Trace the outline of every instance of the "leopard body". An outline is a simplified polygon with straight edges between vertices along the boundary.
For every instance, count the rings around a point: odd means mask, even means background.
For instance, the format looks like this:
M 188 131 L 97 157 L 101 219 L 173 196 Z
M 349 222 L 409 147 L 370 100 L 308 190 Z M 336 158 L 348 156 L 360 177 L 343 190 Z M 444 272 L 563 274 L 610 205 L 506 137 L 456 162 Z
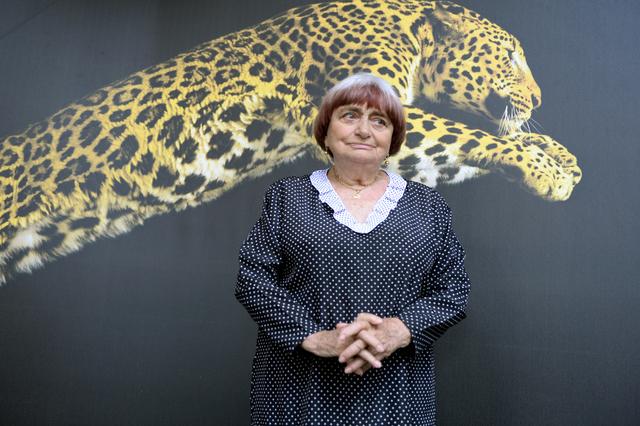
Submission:
M 192 207 L 214 199 L 245 180 L 269 173 L 275 167 L 309 153 L 325 158 L 312 140 L 312 123 L 324 91 L 343 78 L 357 72 L 369 72 L 385 78 L 396 89 L 406 109 L 408 128 L 406 142 L 398 154 L 390 159 L 391 167 L 406 177 L 434 187 L 440 183 L 455 183 L 496 170 L 546 200 L 566 200 L 582 176 L 575 157 L 550 136 L 520 131 L 542 99 L 540 91 L 527 64 L 522 46 L 514 36 L 476 13 L 453 3 L 411 0 L 371 1 L 354 0 L 297 7 L 255 26 L 212 40 L 165 62 L 143 70 L 99 90 L 26 129 L 23 133 L 6 137 L 0 145 L 0 282 L 17 272 L 27 272 L 55 258 L 77 250 L 99 237 L 121 235 L 151 216 Z M 496 123 L 496 132 L 485 131 L 426 111 L 413 104 L 418 96 L 481 116 Z

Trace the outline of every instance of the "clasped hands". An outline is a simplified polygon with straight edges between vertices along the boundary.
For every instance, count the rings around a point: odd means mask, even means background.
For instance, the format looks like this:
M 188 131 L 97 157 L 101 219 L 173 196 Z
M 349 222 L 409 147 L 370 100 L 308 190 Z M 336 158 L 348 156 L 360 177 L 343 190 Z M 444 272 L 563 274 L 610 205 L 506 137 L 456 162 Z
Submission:
M 370 313 L 360 313 L 352 323 L 339 322 L 334 330 L 324 330 L 308 336 L 302 343 L 303 349 L 322 357 L 338 357 L 339 362 L 346 363 L 345 374 L 354 373 L 361 376 L 371 367 L 378 368 L 382 366 L 381 360 L 389 356 L 399 348 L 409 345 L 411 338 L 410 332 L 401 320 L 395 317 L 383 318 Z

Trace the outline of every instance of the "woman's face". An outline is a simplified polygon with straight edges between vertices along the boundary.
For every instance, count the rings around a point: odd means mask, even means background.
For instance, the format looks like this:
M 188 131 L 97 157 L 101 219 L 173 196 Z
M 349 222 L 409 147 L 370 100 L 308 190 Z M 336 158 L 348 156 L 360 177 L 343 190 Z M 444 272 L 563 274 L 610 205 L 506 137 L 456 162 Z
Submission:
M 349 161 L 357 163 L 381 164 L 388 154 L 393 132 L 393 127 L 389 118 L 385 113 L 377 109 L 362 105 L 347 104 L 336 108 L 332 114 L 325 140 L 325 146 L 333 155 L 335 161 Z

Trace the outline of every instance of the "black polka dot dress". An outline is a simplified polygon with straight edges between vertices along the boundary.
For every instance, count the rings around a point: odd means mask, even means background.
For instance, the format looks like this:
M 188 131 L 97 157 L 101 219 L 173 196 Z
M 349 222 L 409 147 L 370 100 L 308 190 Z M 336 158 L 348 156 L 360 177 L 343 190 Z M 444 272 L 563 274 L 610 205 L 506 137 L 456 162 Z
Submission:
M 327 170 L 318 170 L 310 175 L 284 178 L 271 185 L 266 192 L 262 213 L 240 250 L 240 265 L 235 295 L 258 325 L 257 345 L 252 368 L 250 403 L 252 425 L 435 425 L 435 376 L 432 343 L 448 329 L 464 318 L 470 283 L 464 267 L 465 252 L 452 228 L 452 212 L 441 195 L 436 190 L 388 171 L 389 185 L 365 223 L 356 223 L 327 179 Z M 303 350 L 300 344 L 309 334 L 334 328 L 338 322 L 352 322 L 360 312 L 400 318 L 412 333 L 411 344 L 398 350 L 382 361 L 382 368 L 370 368 L 363 376 L 343 373 L 345 366 L 335 358 L 322 358 Z

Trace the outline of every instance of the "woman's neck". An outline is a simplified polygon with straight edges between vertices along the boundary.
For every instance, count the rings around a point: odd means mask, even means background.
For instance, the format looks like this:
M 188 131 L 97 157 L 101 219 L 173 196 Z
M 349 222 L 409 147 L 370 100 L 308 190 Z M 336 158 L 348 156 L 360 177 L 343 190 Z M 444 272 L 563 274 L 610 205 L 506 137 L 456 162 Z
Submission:
M 333 171 L 339 175 L 339 179 L 348 184 L 356 186 L 364 186 L 372 184 L 382 173 L 379 164 L 353 164 L 336 161 L 332 166 Z

